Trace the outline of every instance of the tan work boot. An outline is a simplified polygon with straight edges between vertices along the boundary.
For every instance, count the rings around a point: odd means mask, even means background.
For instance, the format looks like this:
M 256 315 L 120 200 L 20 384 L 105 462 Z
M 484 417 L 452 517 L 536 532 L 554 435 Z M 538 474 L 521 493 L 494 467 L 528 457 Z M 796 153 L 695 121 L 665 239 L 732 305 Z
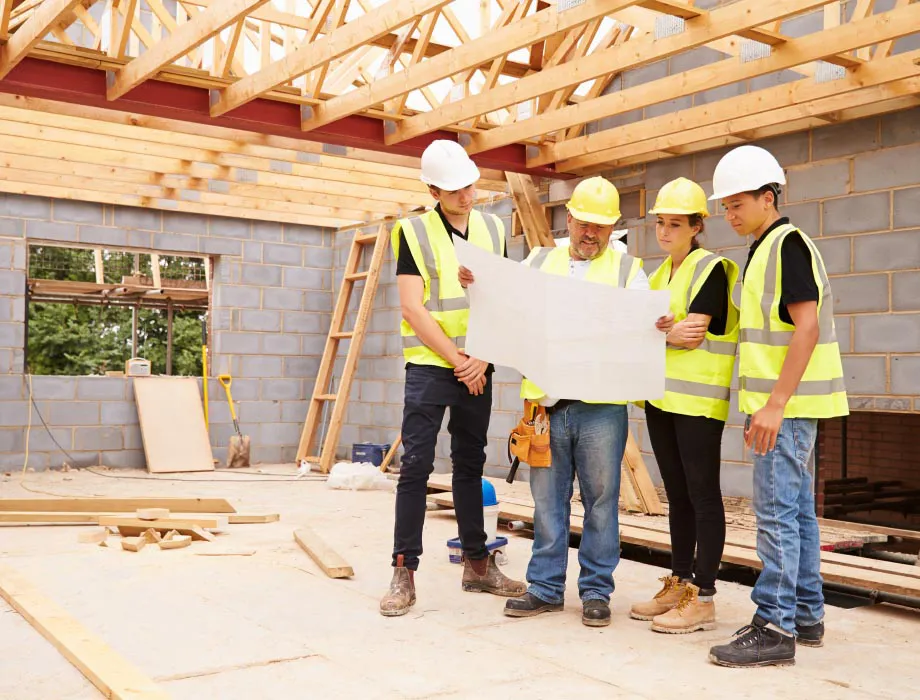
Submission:
M 662 589 L 649 601 L 631 605 L 630 618 L 647 621 L 670 610 L 679 603 L 686 583 L 675 576 L 666 576 L 659 579 L 663 584 Z
M 712 601 L 704 602 L 699 600 L 699 588 L 692 584 L 686 584 L 679 602 L 674 608 L 654 618 L 651 627 L 652 631 L 674 634 L 684 634 L 702 630 L 712 630 L 716 628 L 714 603 Z
M 400 616 L 406 614 L 415 603 L 416 599 L 414 580 L 414 571 L 407 569 L 404 565 L 404 555 L 398 555 L 388 593 L 380 600 L 380 613 L 384 616 Z
M 463 590 L 471 592 L 485 592 L 507 597 L 515 597 L 523 595 L 528 588 L 524 582 L 512 580 L 501 572 L 494 560 L 494 554 L 490 554 L 486 559 L 476 560 L 465 560 L 462 581 Z

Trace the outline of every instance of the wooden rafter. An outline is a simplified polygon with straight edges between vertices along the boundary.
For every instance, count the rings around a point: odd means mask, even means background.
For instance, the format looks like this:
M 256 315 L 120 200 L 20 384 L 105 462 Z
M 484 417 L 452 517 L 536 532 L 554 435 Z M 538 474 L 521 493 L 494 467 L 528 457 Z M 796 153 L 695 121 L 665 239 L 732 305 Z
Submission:
M 254 8 L 266 3 L 269 0 L 227 0 L 226 4 L 217 5 L 207 9 L 177 28 L 169 37 L 163 39 L 117 72 L 107 89 L 108 100 L 118 99 L 145 80 L 153 76 L 165 65 L 171 63 L 217 34 L 226 27 L 238 21 Z
M 381 6 L 310 44 L 303 44 L 280 60 L 252 75 L 245 77 L 223 90 L 220 96 L 211 107 L 211 116 L 219 116 L 254 99 L 264 92 L 317 68 L 390 31 L 412 21 L 415 17 L 446 5 L 449 0 L 390 0 Z
M 906 7 L 789 41 L 775 48 L 769 57 L 742 63 L 726 60 L 597 98 L 591 101 L 564 108 L 473 136 L 469 152 L 477 153 L 589 121 L 660 103 L 681 94 L 689 94 L 730 84 L 883 41 L 910 34 L 920 22 L 920 4 Z M 555 147 L 562 148 L 573 142 L 562 142 Z M 783 5 L 777 1 L 771 8 Z M 725 9 L 738 7 L 740 3 Z M 814 0 L 791 0 L 809 2 Z
M 331 27 L 333 31 L 341 27 L 345 22 L 346 14 L 351 0 L 336 0 L 333 12 L 330 12 L 327 21 L 331 23 Z M 308 91 L 314 97 L 319 97 L 321 91 L 329 68 L 329 62 L 322 65 L 310 75 Z M 315 36 L 308 40 L 310 41 L 315 40 Z M 321 28 L 317 23 L 317 30 Z
M 409 63 L 407 64 L 403 63 L 404 69 L 418 64 L 426 52 L 438 19 L 440 15 L 440 11 L 436 10 L 425 17 L 419 27 L 419 37 L 417 41 Z M 400 115 L 404 109 L 409 92 L 405 92 L 388 103 L 389 106 L 387 110 L 389 113 Z M 436 102 L 429 105 L 433 109 L 437 106 Z M 430 101 L 429 96 L 423 93 L 423 96 Z
M 4 78 L 59 21 L 65 15 L 72 15 L 72 9 L 82 0 L 45 0 L 17 30 L 0 49 L 0 78 Z
M 217 61 L 215 63 L 214 74 L 224 78 L 229 77 L 235 59 L 238 46 L 241 38 L 244 25 L 244 20 L 238 20 L 231 30 L 229 40 L 222 48 Z
M 125 0 L 124 4 L 124 14 L 119 15 L 118 13 L 112 12 L 110 18 L 110 33 L 108 55 L 114 58 L 124 58 L 131 29 L 131 25 L 135 17 L 136 12 L 137 0 Z
M 585 33 L 580 41 L 570 52 L 569 57 L 565 58 L 566 62 L 584 57 L 587 53 L 600 27 L 600 21 L 596 20 L 589 24 Z M 552 94 L 545 108 L 538 111 L 554 110 L 567 103 L 581 83 L 574 83 L 563 89 L 559 90 Z M 602 40 L 595 50 L 600 51 L 610 47 L 616 40 L 621 32 L 618 26 L 612 29 Z
M 9 36 L 9 27 L 11 15 L 13 8 L 13 0 L 0 0 L 0 42 L 5 42 Z

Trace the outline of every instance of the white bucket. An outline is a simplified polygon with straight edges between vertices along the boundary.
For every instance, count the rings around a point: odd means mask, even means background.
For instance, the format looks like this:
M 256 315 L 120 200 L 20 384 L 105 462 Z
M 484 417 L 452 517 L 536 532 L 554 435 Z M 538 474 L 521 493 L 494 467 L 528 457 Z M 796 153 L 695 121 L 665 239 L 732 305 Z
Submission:
M 483 506 L 484 527 L 487 537 L 487 543 L 495 540 L 498 536 L 498 519 L 500 508 L 497 504 L 493 506 Z

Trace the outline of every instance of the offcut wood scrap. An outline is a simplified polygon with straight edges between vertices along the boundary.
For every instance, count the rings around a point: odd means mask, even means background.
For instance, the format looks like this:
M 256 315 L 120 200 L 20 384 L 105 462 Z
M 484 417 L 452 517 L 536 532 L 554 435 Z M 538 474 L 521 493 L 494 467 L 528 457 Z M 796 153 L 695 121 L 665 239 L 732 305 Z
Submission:
M 134 552 L 139 552 L 147 545 L 147 539 L 141 536 L 139 537 L 123 537 L 121 541 L 121 545 L 124 550 Z
M 150 521 L 151 520 L 155 520 L 167 518 L 170 516 L 170 511 L 166 508 L 144 508 L 136 510 L 136 516 L 138 519 Z
M 90 532 L 83 532 L 78 535 L 78 540 L 80 543 L 93 544 L 100 546 L 107 546 L 106 541 L 109 533 L 107 529 L 103 528 L 102 529 L 94 530 Z
M 177 549 L 190 546 L 192 539 L 190 535 L 182 535 L 173 529 L 165 535 L 159 543 L 160 549 Z
M 303 527 L 294 531 L 293 535 L 296 542 L 314 561 L 327 575 L 333 578 L 348 578 L 354 576 L 353 568 L 344 559 L 309 528 Z

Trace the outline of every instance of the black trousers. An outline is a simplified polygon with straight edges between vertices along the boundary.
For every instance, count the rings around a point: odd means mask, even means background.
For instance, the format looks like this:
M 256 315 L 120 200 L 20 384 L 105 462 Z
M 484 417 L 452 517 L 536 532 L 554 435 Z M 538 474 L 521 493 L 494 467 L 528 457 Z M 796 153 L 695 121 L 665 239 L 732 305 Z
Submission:
M 677 414 L 660 410 L 646 402 L 646 416 L 650 439 L 668 497 L 672 556 L 672 575 L 690 579 L 705 593 L 713 593 L 725 542 L 726 524 L 720 485 L 721 440 L 725 422 L 710 418 Z
M 437 440 L 446 409 L 451 408 L 448 429 L 451 437 L 452 483 L 454 502 L 460 537 L 465 557 L 473 560 L 486 558 L 488 554 L 483 518 L 482 487 L 481 480 L 486 456 L 487 434 L 491 415 L 492 389 L 491 374 L 482 395 L 472 397 L 466 387 L 454 377 L 452 368 L 407 364 L 402 439 L 404 450 L 397 487 L 393 563 L 395 567 L 397 555 L 403 555 L 406 567 L 416 571 L 423 550 L 422 537 L 426 508 L 427 482 L 433 468 Z

